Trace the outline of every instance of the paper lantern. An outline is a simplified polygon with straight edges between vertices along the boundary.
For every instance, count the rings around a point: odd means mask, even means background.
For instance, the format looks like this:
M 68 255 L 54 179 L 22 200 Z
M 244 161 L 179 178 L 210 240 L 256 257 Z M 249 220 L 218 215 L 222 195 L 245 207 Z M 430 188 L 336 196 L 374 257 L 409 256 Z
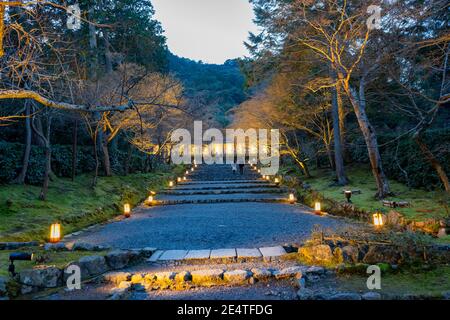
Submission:
M 130 204 L 126 203 L 125 205 L 124 203 L 124 216 L 128 218 L 131 216 L 131 209 Z
M 314 209 L 316 214 L 321 214 L 321 204 L 320 202 L 316 202 L 315 205 L 315 209 Z
M 383 217 L 381 213 L 380 212 L 376 212 L 378 213 L 373 214 L 373 223 L 375 227 L 380 227 L 384 225 Z
M 57 243 L 60 241 L 61 237 L 61 226 L 59 223 L 55 223 L 51 225 L 50 230 L 50 235 L 49 239 L 51 243 Z
M 296 203 L 295 202 L 295 196 L 292 192 L 290 195 L 289 193 L 289 202 L 292 204 Z
M 174 182 L 173 181 L 169 181 L 169 187 L 173 187 L 174 186 Z

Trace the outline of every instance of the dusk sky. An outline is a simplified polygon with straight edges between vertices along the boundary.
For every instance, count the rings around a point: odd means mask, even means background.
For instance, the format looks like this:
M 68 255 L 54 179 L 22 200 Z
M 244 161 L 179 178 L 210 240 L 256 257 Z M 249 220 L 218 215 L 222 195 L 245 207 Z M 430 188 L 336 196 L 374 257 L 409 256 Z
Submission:
M 252 21 L 254 16 L 251 5 L 245 0 L 151 0 L 156 12 L 155 18 L 161 22 L 168 40 L 169 49 L 176 55 L 209 63 L 221 64 L 228 59 L 240 57 L 248 54 L 243 42 L 247 40 L 249 31 L 257 32 L 257 28 Z

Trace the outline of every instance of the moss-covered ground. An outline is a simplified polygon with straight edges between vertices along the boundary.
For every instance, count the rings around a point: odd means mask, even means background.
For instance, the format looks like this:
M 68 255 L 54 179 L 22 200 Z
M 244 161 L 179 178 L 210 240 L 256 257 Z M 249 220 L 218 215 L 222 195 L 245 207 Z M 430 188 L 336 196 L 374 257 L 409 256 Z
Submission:
M 50 223 L 61 222 L 63 235 L 74 232 L 94 224 L 106 221 L 122 213 L 123 204 L 127 202 L 134 206 L 144 200 L 152 190 L 156 192 L 167 186 L 167 181 L 182 171 L 183 167 L 177 167 L 146 174 L 136 174 L 125 176 L 99 177 L 96 188 L 91 188 L 92 176 L 88 175 L 78 176 L 73 182 L 69 179 L 61 178 L 51 181 L 47 201 L 42 201 L 38 199 L 41 188 L 37 186 L 21 185 L 10 185 L 0 186 L 0 241 L 45 241 L 48 237 Z

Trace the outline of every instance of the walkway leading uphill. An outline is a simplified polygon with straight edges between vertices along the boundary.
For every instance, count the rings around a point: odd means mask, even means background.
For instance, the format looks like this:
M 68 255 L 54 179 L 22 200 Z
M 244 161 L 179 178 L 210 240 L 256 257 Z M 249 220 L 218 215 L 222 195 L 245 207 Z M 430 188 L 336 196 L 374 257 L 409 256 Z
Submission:
M 151 207 L 143 205 L 134 210 L 131 218 L 97 227 L 82 235 L 65 240 L 69 242 L 84 242 L 97 245 L 105 245 L 125 249 L 152 247 L 160 249 L 175 249 L 179 250 L 233 248 L 252 248 L 297 243 L 309 236 L 315 225 L 334 229 L 348 225 L 345 221 L 333 218 L 314 215 L 310 209 L 300 205 L 289 204 L 287 191 L 270 182 L 264 181 L 258 173 L 246 166 L 243 174 L 233 173 L 230 165 L 200 165 L 195 171 L 190 173 L 187 181 L 156 196 L 159 205 Z

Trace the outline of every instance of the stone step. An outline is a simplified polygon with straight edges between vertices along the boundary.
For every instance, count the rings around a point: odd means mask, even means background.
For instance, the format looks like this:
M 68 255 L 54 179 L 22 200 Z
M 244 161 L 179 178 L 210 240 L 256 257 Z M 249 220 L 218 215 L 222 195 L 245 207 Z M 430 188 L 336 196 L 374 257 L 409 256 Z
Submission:
M 250 193 L 254 194 L 269 193 L 285 193 L 286 191 L 280 188 L 249 188 L 241 189 L 243 188 L 235 189 L 230 188 L 218 189 L 214 188 L 214 189 L 190 190 L 178 190 L 176 189 L 163 192 L 160 194 L 169 195 L 198 195 L 221 194 L 231 194 Z
M 157 205 L 172 205 L 193 204 L 201 204 L 224 203 L 237 203 L 250 202 L 273 203 L 288 203 L 287 198 L 283 198 L 278 198 L 248 198 L 226 199 L 195 199 L 189 200 L 191 199 L 175 200 L 157 200 Z
M 156 251 L 147 261 L 148 263 L 174 261 L 190 263 L 193 262 L 197 263 L 202 261 L 205 262 L 227 262 L 231 263 L 236 262 L 261 261 L 271 261 L 279 259 L 287 254 L 286 250 L 281 246 L 276 246 L 272 247 L 252 248 L 238 248 L 218 249 L 196 250 L 168 250 L 164 251 L 160 250 Z
M 204 185 L 199 184 L 197 185 L 183 186 L 179 186 L 172 188 L 164 189 L 164 191 L 186 191 L 209 190 L 216 190 L 239 189 L 243 189 L 247 190 L 254 189 L 269 188 L 275 190 L 280 188 L 276 185 L 272 184 L 238 184 L 218 185 L 214 185 L 210 184 Z
M 196 184 L 201 185 L 218 184 L 216 185 L 229 184 L 237 184 L 235 183 L 244 184 L 268 184 L 269 182 L 260 178 L 262 179 L 255 180 L 257 179 L 247 179 L 227 180 L 196 180 L 188 179 L 191 181 L 182 182 L 178 183 L 179 186 Z

